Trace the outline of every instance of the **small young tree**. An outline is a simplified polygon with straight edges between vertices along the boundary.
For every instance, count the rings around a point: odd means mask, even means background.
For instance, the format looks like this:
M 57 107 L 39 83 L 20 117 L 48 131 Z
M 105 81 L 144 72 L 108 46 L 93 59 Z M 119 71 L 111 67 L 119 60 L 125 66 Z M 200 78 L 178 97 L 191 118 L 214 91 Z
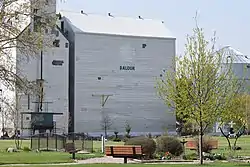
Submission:
M 221 132 L 226 139 L 228 143 L 229 150 L 235 150 L 238 139 L 245 133 L 246 128 L 248 119 L 247 106 L 247 102 L 249 95 L 238 94 L 238 95 L 234 97 L 232 103 L 227 106 L 223 111 L 220 118 L 219 119 L 220 123 L 220 127 L 219 128 Z M 226 126 L 224 125 L 229 125 L 229 133 L 224 132 L 222 126 Z M 233 146 L 232 146 L 230 138 L 234 138 L 234 142 Z
M 186 122 L 195 124 L 198 130 L 200 138 L 199 139 L 199 150 L 200 164 L 203 164 L 203 160 L 202 141 L 205 130 L 211 125 L 215 124 L 221 114 L 221 111 L 233 100 L 231 99 L 237 92 L 238 84 L 233 75 L 231 65 L 231 61 L 225 61 L 222 56 L 222 54 L 214 51 L 215 38 L 212 38 L 211 42 L 207 41 L 204 36 L 203 30 L 197 26 L 194 29 L 194 34 L 187 37 L 187 43 L 185 46 L 185 55 L 181 58 L 176 58 L 176 68 L 168 72 L 165 77 L 157 80 L 157 90 L 160 96 L 166 103 L 168 105 L 173 108 L 178 118 L 183 118 Z M 226 68 L 221 68 L 224 62 Z
M 101 126 L 102 130 L 104 130 L 106 140 L 108 136 L 107 134 L 107 131 L 110 130 L 111 126 L 112 126 L 112 122 L 111 118 L 107 115 L 106 115 L 102 118 L 101 122 Z
M 125 136 L 126 138 L 130 138 L 130 133 L 132 128 L 128 122 L 129 121 L 126 121 L 125 128 L 125 132 L 126 132 Z

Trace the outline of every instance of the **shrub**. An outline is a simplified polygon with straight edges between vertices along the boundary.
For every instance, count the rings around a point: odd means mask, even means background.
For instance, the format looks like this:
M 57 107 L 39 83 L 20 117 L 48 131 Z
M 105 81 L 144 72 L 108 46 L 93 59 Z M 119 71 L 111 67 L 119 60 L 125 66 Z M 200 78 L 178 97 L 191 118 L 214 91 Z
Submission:
M 164 153 L 168 152 L 175 156 L 180 156 L 184 151 L 183 145 L 181 144 L 180 140 L 176 139 L 178 138 L 167 136 L 162 136 L 158 137 L 156 141 L 157 147 L 156 151 L 159 153 L 161 152 Z
M 116 131 L 114 132 L 115 136 L 113 139 L 114 142 L 120 142 L 122 140 L 118 137 L 118 133 L 120 132 Z
M 197 160 L 198 158 L 197 154 L 195 153 L 190 153 L 183 156 L 184 161 L 185 160 Z
M 205 154 L 203 158 L 206 160 L 226 160 L 227 159 L 225 155 L 223 154 L 214 154 L 208 153 L 206 154 Z
M 150 138 L 144 137 L 136 137 L 134 138 L 128 139 L 125 143 L 125 145 L 141 145 L 142 147 L 142 151 L 144 155 L 145 153 L 145 158 L 149 159 L 153 158 L 153 156 L 155 152 L 156 148 L 156 144 L 154 140 Z
M 28 152 L 32 150 L 28 147 L 23 147 L 23 151 Z
M 212 139 L 209 137 L 204 136 L 203 139 L 203 143 L 202 141 L 203 145 L 202 151 L 206 153 L 210 153 L 212 149 L 212 146 L 210 142 Z M 199 152 L 199 140 L 197 137 L 196 140 L 197 152 Z

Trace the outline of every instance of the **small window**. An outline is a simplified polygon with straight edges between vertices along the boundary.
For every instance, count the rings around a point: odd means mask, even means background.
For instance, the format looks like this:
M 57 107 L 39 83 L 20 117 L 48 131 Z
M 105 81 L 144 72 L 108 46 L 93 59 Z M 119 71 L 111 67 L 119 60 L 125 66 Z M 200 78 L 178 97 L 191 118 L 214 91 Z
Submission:
M 146 44 L 142 44 L 142 48 L 146 48 L 147 45 Z
M 99 77 L 98 76 L 98 80 L 101 80 L 103 78 Z
M 49 31 L 46 27 L 45 32 L 47 35 Z
M 59 36 L 59 31 L 55 31 L 56 38 L 57 37 Z
M 67 43 L 65 43 L 65 48 L 68 48 L 69 46 L 69 44 Z
M 62 66 L 64 62 L 63 60 L 53 60 L 52 63 L 52 65 L 57 66 Z
M 36 14 L 38 13 L 38 9 L 33 9 L 33 13 Z
M 29 120 L 29 117 L 26 117 L 26 120 Z
M 161 77 L 164 75 L 160 74 L 160 78 Z
M 53 42 L 53 46 L 56 47 L 60 47 L 60 40 L 56 40 Z
M 247 68 L 250 68 L 250 64 L 249 65 L 248 63 Z

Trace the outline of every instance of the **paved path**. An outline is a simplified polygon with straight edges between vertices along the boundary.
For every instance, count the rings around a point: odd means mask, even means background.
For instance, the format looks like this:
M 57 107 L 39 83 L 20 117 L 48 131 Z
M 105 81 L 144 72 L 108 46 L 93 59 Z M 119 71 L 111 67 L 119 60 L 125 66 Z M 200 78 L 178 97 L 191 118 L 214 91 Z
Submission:
M 62 166 L 71 165 L 88 164 L 92 164 L 105 163 L 122 164 L 124 161 L 124 159 L 122 158 L 103 157 L 101 158 L 94 158 L 83 160 L 79 160 L 75 162 L 71 163 L 61 163 L 53 164 L 55 163 L 51 164 L 12 164 L 0 165 L 0 167 L 3 166 L 33 166 L 31 165 L 40 166 L 45 166 L 49 165 L 50 166 Z M 128 159 L 128 163 L 139 163 L 134 161 L 129 160 Z
M 96 164 L 100 163 L 105 164 L 105 163 L 112 164 L 123 164 L 124 160 L 123 158 L 117 158 L 107 157 L 104 157 L 100 158 L 95 158 L 84 160 L 79 160 L 74 163 L 68 163 L 50 164 L 16 164 L 0 165 L 0 167 L 3 166 L 33 166 L 31 165 L 40 166 L 48 166 L 46 165 L 53 166 L 62 166 L 71 165 L 88 164 Z M 156 163 L 144 163 L 147 164 L 198 164 L 199 162 L 200 161 L 196 161 L 192 162 L 174 162 Z M 140 161 L 130 160 L 128 158 L 128 163 L 140 163 Z M 211 160 L 210 162 L 212 162 Z M 206 163 L 208 163 L 207 161 Z

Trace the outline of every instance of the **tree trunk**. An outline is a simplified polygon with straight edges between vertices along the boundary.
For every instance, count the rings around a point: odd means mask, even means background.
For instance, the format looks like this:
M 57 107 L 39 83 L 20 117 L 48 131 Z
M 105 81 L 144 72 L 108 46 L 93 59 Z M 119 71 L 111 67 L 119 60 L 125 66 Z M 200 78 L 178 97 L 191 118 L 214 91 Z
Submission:
M 203 162 L 203 136 L 202 127 L 201 125 L 200 131 L 199 144 L 199 151 L 200 163 L 202 166 Z M 201 124 L 202 126 L 202 123 Z
M 200 128 L 199 132 L 200 130 L 199 144 L 199 151 L 200 165 L 204 164 L 203 163 L 203 127 L 202 116 L 202 112 L 200 109 Z
M 222 134 L 226 139 L 228 143 L 229 150 L 231 150 L 232 149 L 230 140 L 229 139 L 229 135 L 226 135 L 223 131 L 221 127 L 219 127 L 220 130 Z
M 234 149 L 236 149 L 236 147 L 237 141 L 239 137 L 236 137 L 234 144 Z
M 229 141 L 229 137 L 226 137 L 228 144 L 229 150 L 231 150 L 232 149 L 230 139 Z

